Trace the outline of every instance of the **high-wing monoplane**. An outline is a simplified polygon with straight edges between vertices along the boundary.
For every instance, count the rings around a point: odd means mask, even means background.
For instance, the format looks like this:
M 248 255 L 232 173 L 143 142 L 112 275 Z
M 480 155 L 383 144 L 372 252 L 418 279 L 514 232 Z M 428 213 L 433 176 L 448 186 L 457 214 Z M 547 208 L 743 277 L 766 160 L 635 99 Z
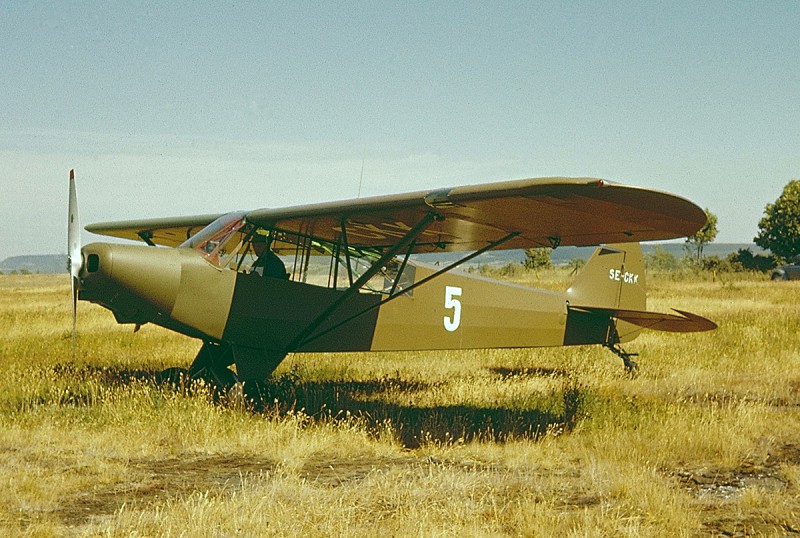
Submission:
M 188 374 L 222 383 L 265 380 L 288 353 L 505 348 L 602 344 L 620 356 L 628 369 L 636 366 L 621 346 L 646 329 L 682 332 L 713 330 L 716 324 L 689 312 L 657 313 L 646 310 L 645 270 L 639 242 L 692 235 L 706 223 L 705 212 L 688 200 L 671 194 L 592 178 L 545 178 L 520 180 L 276 209 L 261 209 L 223 214 L 91 224 L 85 228 L 92 233 L 139 241 L 146 245 L 107 243 L 78 244 L 74 176 L 71 171 L 69 255 L 74 297 L 109 308 L 119 323 L 152 323 L 203 341 Z M 533 289 L 453 271 L 488 250 L 551 247 L 600 245 L 569 289 L 562 293 Z M 449 253 L 450 263 L 429 266 L 416 259 L 419 253 Z

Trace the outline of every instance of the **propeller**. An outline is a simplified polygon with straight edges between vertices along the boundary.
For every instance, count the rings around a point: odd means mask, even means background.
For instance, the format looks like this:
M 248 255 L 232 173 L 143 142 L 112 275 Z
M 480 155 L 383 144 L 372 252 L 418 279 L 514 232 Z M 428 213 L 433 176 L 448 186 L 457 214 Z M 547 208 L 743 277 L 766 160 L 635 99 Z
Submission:
M 73 320 L 72 333 L 72 343 L 73 359 L 76 353 L 77 306 L 79 283 L 79 274 L 82 267 L 80 228 L 78 214 L 74 169 L 70 169 L 69 201 L 68 230 L 68 269 L 70 273 L 71 282 L 72 304 L 72 316 Z

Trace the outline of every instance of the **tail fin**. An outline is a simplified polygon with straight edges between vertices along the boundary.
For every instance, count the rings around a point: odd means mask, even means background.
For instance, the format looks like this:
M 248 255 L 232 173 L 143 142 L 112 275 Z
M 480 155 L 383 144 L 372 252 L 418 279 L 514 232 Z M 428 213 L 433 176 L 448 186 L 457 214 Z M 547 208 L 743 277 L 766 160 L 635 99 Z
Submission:
M 599 247 L 594 253 L 566 293 L 570 306 L 599 308 L 615 310 L 619 309 L 630 310 L 646 310 L 645 268 L 640 243 L 625 243 L 623 244 L 611 244 Z

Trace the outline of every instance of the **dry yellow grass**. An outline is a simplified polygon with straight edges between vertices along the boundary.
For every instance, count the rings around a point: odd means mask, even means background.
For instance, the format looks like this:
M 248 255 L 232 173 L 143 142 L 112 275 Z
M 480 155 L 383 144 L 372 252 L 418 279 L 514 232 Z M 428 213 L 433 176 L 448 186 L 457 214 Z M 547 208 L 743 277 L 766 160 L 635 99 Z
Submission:
M 721 324 L 716 332 L 688 336 L 647 333 L 628 346 L 641 353 L 639 377 L 627 378 L 617 358 L 598 348 L 291 356 L 278 370 L 275 380 L 265 388 L 266 401 L 252 409 L 235 399 L 218 403 L 204 389 L 176 390 L 154 384 L 155 373 L 170 366 L 187 365 L 199 347 L 197 342 L 158 328 L 118 326 L 107 311 L 81 303 L 78 357 L 71 358 L 69 288 L 66 276 L 0 275 L 0 534 L 30 536 L 214 536 L 245 535 L 597 536 L 800 535 L 800 284 L 747 279 L 650 278 L 650 308 L 665 310 L 673 306 L 707 315 Z M 546 272 L 528 282 L 558 289 L 564 287 L 565 273 Z

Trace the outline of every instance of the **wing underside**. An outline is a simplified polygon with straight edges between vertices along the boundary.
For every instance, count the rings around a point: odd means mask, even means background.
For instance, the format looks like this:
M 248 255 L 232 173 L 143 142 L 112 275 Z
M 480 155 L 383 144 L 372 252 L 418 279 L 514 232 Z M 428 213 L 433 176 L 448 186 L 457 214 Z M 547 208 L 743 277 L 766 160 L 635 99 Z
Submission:
M 418 225 L 429 220 L 416 235 L 411 248 L 412 252 L 432 252 L 477 250 L 506 237 L 502 248 L 510 249 L 565 245 L 587 246 L 605 243 L 662 240 L 691 235 L 705 224 L 705 214 L 698 206 L 683 198 L 659 191 L 622 185 L 592 178 L 539 178 L 301 206 L 278 209 L 259 209 L 247 213 L 247 220 L 254 225 L 324 241 L 337 242 L 344 236 L 351 247 L 379 251 L 391 247 Z M 220 215 L 207 215 L 195 217 L 145 220 L 97 224 L 86 227 L 91 232 L 175 247 Z

